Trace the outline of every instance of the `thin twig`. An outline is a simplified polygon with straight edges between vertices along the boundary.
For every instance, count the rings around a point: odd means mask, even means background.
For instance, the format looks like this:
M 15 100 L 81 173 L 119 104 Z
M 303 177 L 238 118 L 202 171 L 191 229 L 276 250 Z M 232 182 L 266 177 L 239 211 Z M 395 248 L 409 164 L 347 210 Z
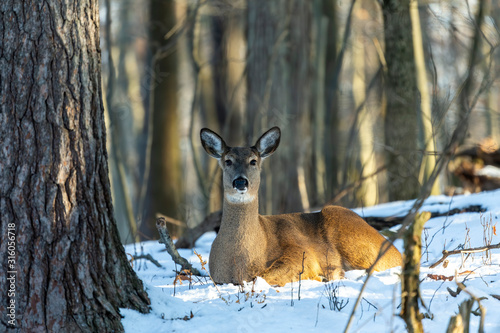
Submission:
M 204 260 L 203 259 L 201 255 L 199 254 L 194 250 L 195 255 L 199 258 L 201 266 L 202 266 L 202 270 L 205 270 L 208 274 L 208 276 L 212 282 L 215 288 L 219 294 L 219 295 L 222 299 L 221 294 L 221 293 L 218 287 L 217 288 L 217 283 L 214 281 L 212 277 L 209 273 L 205 266 L 206 266 L 206 261 Z M 255 285 L 255 280 L 254 283 Z
M 376 171 L 371 174 L 364 176 L 360 177 L 359 179 L 352 183 L 347 185 L 336 194 L 334 198 L 328 201 L 327 205 L 332 205 L 338 202 L 346 195 L 361 185 L 364 181 L 373 177 L 374 177 L 387 168 L 386 166 L 379 167 Z
M 304 272 L 304 267 L 305 255 L 305 251 L 303 252 L 302 265 L 302 269 L 300 273 L 299 274 L 299 282 L 298 297 L 299 302 L 301 298 L 301 296 L 300 298 L 301 282 L 301 277 Z
M 155 265 L 160 268 L 163 267 L 157 260 L 153 258 L 151 254 L 140 254 L 142 255 L 134 256 L 133 255 L 132 260 L 146 259 L 150 261 Z
M 433 268 L 437 266 L 445 260 L 448 256 L 457 254 L 470 253 L 482 252 L 487 251 L 492 249 L 496 249 L 500 248 L 500 243 L 497 244 L 479 247 L 465 249 L 449 251 L 445 250 L 442 251 L 443 257 L 440 259 L 429 267 L 429 268 Z
M 156 213 L 156 217 L 157 219 L 161 217 L 165 219 L 168 223 L 178 226 L 182 228 L 187 228 L 186 223 L 185 223 L 181 221 L 168 216 L 164 215 L 160 213 Z

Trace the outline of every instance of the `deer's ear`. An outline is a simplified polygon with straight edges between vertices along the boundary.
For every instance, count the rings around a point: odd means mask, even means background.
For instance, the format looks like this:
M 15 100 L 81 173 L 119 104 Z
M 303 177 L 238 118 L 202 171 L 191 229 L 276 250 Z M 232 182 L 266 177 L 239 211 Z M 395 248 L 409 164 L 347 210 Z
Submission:
M 208 154 L 216 159 L 220 159 L 227 149 L 227 146 L 222 138 L 216 133 L 204 127 L 200 132 L 200 136 L 203 147 Z
M 257 141 L 254 147 L 256 148 L 260 155 L 261 159 L 264 159 L 270 156 L 276 150 L 279 145 L 280 141 L 281 133 L 280 129 L 277 127 L 273 127 L 262 135 Z

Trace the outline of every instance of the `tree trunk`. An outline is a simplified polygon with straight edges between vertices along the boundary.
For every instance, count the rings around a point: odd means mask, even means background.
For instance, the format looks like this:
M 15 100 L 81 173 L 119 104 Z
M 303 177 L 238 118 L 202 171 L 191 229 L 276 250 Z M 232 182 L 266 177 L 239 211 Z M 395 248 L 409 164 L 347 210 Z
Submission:
M 0 262 L 2 272 L 8 271 L 9 283 L 4 279 L 0 282 L 0 313 L 13 315 L 0 322 L 0 331 L 73 332 L 123 331 L 119 308 L 126 307 L 148 312 L 149 301 L 142 284 L 130 266 L 119 238 L 113 214 L 108 171 L 105 128 L 101 93 L 98 2 L 94 0 L 86 1 L 24 1 L 4 0 L 0 6 L 0 94 L 1 98 L 0 125 L 0 188 L 1 243 Z
M 433 170 L 436 165 L 437 156 L 433 153 L 437 151 L 436 146 L 436 139 L 432 122 L 431 99 L 428 87 L 427 73 L 425 61 L 422 32 L 417 0 L 410 0 L 410 13 L 413 35 L 413 44 L 416 72 L 417 84 L 421 99 L 420 107 L 421 111 L 420 116 L 422 124 L 422 132 L 424 141 L 423 145 L 427 154 L 423 158 L 419 179 L 423 183 L 429 179 Z M 431 195 L 437 195 L 441 193 L 440 188 L 440 182 L 438 177 L 432 187 Z
M 157 77 L 151 84 L 152 93 L 150 106 L 153 119 L 153 131 L 152 135 L 151 174 L 149 178 L 150 195 L 148 201 L 150 205 L 145 219 L 140 227 L 140 231 L 147 236 L 153 238 L 157 237 L 156 220 L 156 212 L 181 220 L 182 179 L 181 174 L 179 135 L 178 125 L 177 70 L 178 65 L 176 48 L 167 54 L 159 56 L 157 52 L 165 43 L 165 36 L 175 25 L 175 1 L 171 0 L 164 1 L 156 0 L 151 0 L 151 43 L 150 48 L 151 56 L 149 64 Z M 180 230 L 171 230 L 173 235 L 177 235 Z
M 337 29 L 337 0 L 323 0 L 323 12 L 328 21 L 326 34 L 327 34 L 326 40 L 325 78 L 324 82 L 325 86 L 325 115 L 324 119 L 325 133 L 323 149 L 325 164 L 325 199 L 332 199 L 337 193 L 339 184 L 338 179 L 339 164 L 341 160 L 339 156 L 339 149 L 336 143 L 339 142 L 339 108 L 338 97 L 340 70 L 341 64 L 336 64 L 340 60 L 337 53 L 338 42 Z
M 281 153 L 273 157 L 272 161 L 265 163 L 262 175 L 261 188 L 261 212 L 267 214 L 281 212 L 301 211 L 308 206 L 307 190 L 303 184 L 310 181 L 303 181 L 304 176 L 309 174 L 309 164 L 305 162 L 311 160 L 309 145 L 309 139 L 306 134 L 310 132 L 311 88 L 314 82 L 310 71 L 311 49 L 312 44 L 310 32 L 313 27 L 313 13 L 311 5 L 304 1 L 273 1 L 259 0 L 248 2 L 248 25 L 247 32 L 249 56 L 247 63 L 247 143 L 252 144 L 261 133 L 274 125 L 282 126 Z M 272 208 L 267 204 L 272 203 Z
M 485 103 L 486 109 L 485 117 L 486 123 L 486 134 L 500 144 L 500 100 L 499 96 L 500 86 L 498 83 L 493 85 L 486 93 L 486 99 Z M 488 66 L 491 61 L 492 63 L 491 71 L 497 73 L 500 69 L 500 57 L 497 52 L 493 53 L 490 53 L 490 45 L 483 41 L 482 45 L 483 53 L 486 55 L 484 61 L 485 71 L 489 71 Z M 500 23 L 500 3 L 497 1 L 492 1 L 490 2 L 486 2 L 484 10 L 484 16 L 487 16 L 492 19 L 497 28 Z
M 385 42 L 385 54 L 387 65 L 387 74 L 386 87 L 387 105 L 385 119 L 385 130 L 386 158 L 388 177 L 387 189 L 390 201 L 416 198 L 419 193 L 420 185 L 418 181 L 418 176 L 421 157 L 417 150 L 418 108 L 417 102 L 418 93 L 416 85 L 416 79 L 412 37 L 412 31 L 409 10 L 410 0 L 384 0 L 382 5 L 384 20 Z
M 359 158 L 361 165 L 361 173 L 359 177 L 366 178 L 357 192 L 357 196 L 363 206 L 374 206 L 378 201 L 378 182 L 376 172 L 377 168 L 374 143 L 374 128 L 376 121 L 376 116 L 366 103 L 367 95 L 366 76 L 365 53 L 364 36 L 359 29 L 354 28 L 352 33 L 353 39 L 352 50 L 353 72 L 352 87 L 355 109 L 360 111 L 357 117 L 357 123 L 359 143 L 360 147 L 359 154 Z M 354 8 L 355 20 L 353 25 L 355 28 L 359 19 L 359 26 L 365 26 L 362 16 L 365 10 L 362 3 L 358 3 Z
M 324 8 L 325 2 L 322 0 L 315 0 L 313 3 L 313 53 L 314 57 L 312 65 L 314 80 L 312 90 L 312 127 L 314 130 L 312 134 L 311 179 L 312 195 L 313 205 L 323 205 L 326 200 L 326 178 L 327 172 L 325 154 L 326 129 L 325 125 L 326 115 L 325 80 L 326 66 L 329 25 L 331 25 L 328 17 L 324 15 Z
M 137 132 L 137 124 L 143 124 L 144 106 L 140 93 L 141 77 L 139 69 L 145 67 L 139 50 L 136 45 L 141 39 L 144 28 L 137 22 L 143 17 L 142 12 L 148 10 L 143 8 L 132 0 L 122 0 L 119 6 L 119 18 L 116 18 L 116 8 L 113 1 L 108 0 L 104 2 L 112 8 L 106 8 L 106 24 L 101 29 L 103 36 L 104 46 L 103 55 L 107 55 L 103 64 L 102 73 L 104 89 L 103 94 L 108 120 L 108 144 L 112 153 L 109 157 L 110 177 L 114 207 L 114 214 L 122 243 L 126 244 L 140 240 L 137 230 L 137 224 L 141 217 L 138 211 L 140 206 L 141 176 L 143 174 L 141 166 L 144 156 L 144 150 L 138 148 L 137 143 L 141 138 Z

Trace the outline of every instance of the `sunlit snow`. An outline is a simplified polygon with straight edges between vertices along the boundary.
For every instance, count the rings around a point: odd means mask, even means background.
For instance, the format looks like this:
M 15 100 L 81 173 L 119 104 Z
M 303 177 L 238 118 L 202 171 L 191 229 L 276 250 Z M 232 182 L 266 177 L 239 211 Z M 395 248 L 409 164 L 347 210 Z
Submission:
M 164 268 L 158 268 L 150 262 L 143 260 L 134 261 L 134 269 L 143 282 L 151 300 L 151 313 L 145 315 L 129 309 L 121 309 L 126 332 L 278 332 L 291 331 L 314 332 L 340 332 L 344 330 L 366 276 L 363 271 L 346 272 L 345 279 L 326 283 L 314 281 L 302 281 L 298 300 L 299 283 L 290 283 L 283 287 L 273 287 L 260 278 L 242 287 L 231 285 L 214 286 L 209 279 L 174 284 L 175 266 L 163 245 L 155 241 L 126 245 L 126 252 L 132 254 L 149 253 L 162 264 Z M 456 255 L 448 257 L 446 269 L 442 264 L 432 270 L 428 267 L 440 258 L 443 249 L 453 250 L 461 246 L 470 247 L 484 246 L 484 236 L 489 233 L 492 245 L 500 242 L 500 236 L 493 234 L 495 224 L 500 230 L 500 190 L 464 196 L 436 196 L 428 199 L 422 209 L 442 213 L 475 205 L 481 206 L 484 212 L 471 212 L 433 218 L 427 222 L 422 238 L 421 293 L 427 310 L 422 306 L 421 311 L 434 319 L 423 319 L 425 332 L 445 332 L 451 316 L 458 313 L 458 304 L 471 297 L 464 291 L 454 298 L 449 291 L 457 291 L 457 282 L 430 279 L 427 274 L 458 277 L 477 298 L 486 298 L 481 302 L 487 310 L 485 332 L 500 332 L 500 300 L 491 295 L 500 295 L 500 249 L 492 250 L 488 259 L 485 252 L 477 253 L 470 257 Z M 399 279 L 400 268 L 377 273 L 370 278 L 355 313 L 350 332 L 405 332 L 405 322 L 399 318 L 401 285 Z M 412 201 L 385 204 L 354 211 L 363 216 L 382 216 L 403 215 L 411 207 Z M 197 241 L 195 249 L 207 261 L 215 233 L 207 233 Z M 192 250 L 179 250 L 180 254 L 201 270 L 198 258 Z M 337 306 L 344 307 L 339 311 L 330 309 L 333 289 L 337 292 Z M 479 317 L 472 315 L 471 332 L 478 331 Z M 394 244 L 401 251 L 403 242 L 399 240 Z

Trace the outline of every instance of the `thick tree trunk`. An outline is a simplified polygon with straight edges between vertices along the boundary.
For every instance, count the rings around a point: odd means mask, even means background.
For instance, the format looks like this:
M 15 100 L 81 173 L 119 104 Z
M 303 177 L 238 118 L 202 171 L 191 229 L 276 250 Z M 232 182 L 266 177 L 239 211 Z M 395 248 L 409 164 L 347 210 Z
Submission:
M 1 240 L 0 263 L 2 272 L 8 271 L 9 283 L 3 278 L 0 282 L 0 331 L 41 332 L 88 332 L 123 331 L 118 307 L 127 307 L 147 312 L 149 301 L 142 284 L 129 265 L 118 235 L 113 213 L 108 174 L 105 129 L 101 94 L 98 2 L 94 0 L 70 1 L 25 1 L 3 0 L 0 6 L 0 99 L 0 198 Z
M 418 196 L 420 187 L 418 176 L 421 159 L 421 154 L 418 153 L 418 125 L 418 95 L 412 37 L 412 29 L 409 10 L 410 0 L 384 0 L 382 5 L 384 20 L 385 42 L 385 54 L 387 65 L 387 74 L 386 87 L 387 105 L 385 119 L 385 142 L 387 147 L 386 158 L 388 177 L 387 189 L 390 201 L 398 200 L 411 199 Z

